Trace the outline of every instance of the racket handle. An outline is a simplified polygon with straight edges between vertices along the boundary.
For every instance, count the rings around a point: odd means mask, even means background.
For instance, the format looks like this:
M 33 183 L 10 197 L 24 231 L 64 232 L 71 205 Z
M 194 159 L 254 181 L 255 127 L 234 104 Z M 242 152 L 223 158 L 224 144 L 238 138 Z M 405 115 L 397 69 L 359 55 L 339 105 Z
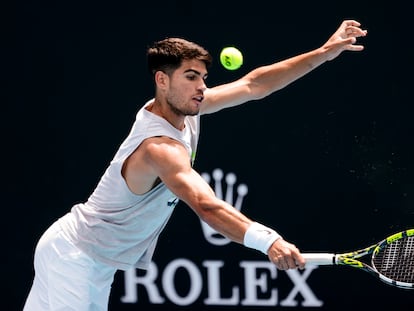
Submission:
M 336 258 L 335 254 L 331 253 L 302 253 L 302 255 L 306 261 L 306 264 L 313 265 L 335 265 L 336 263 Z

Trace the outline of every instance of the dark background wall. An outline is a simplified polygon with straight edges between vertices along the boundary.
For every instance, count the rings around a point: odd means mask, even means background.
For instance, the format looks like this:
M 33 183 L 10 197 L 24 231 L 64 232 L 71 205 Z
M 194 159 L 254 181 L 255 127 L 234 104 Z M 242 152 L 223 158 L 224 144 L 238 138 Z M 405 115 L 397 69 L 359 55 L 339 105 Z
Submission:
M 152 83 L 146 71 L 145 48 L 153 41 L 169 36 L 182 36 L 206 47 L 216 59 L 207 80 L 210 86 L 235 79 L 252 69 L 317 47 L 326 41 L 343 19 L 351 18 L 360 21 L 370 34 L 359 41 L 367 48 L 361 53 L 347 52 L 282 90 L 265 99 L 203 118 L 203 127 L 196 166 L 197 171 L 210 173 L 216 168 L 236 173 L 238 182 L 248 185 L 249 191 L 243 202 L 242 212 L 273 227 L 304 251 L 346 251 L 375 242 L 387 235 L 414 226 L 413 113 L 411 96 L 412 42 L 407 3 L 383 1 L 350 3 L 335 1 L 257 1 L 246 3 L 219 1 L 177 1 L 129 2 L 21 2 L 10 4 L 6 12 L 2 48 L 2 113 L 3 159 L 3 237 L 2 310 L 20 310 L 31 284 L 33 275 L 32 258 L 37 239 L 52 222 L 90 194 L 121 141 L 127 134 L 137 111 L 153 94 Z M 203 276 L 207 274 L 201 263 L 205 260 L 223 260 L 223 296 L 230 296 L 230 287 L 240 284 L 240 261 L 267 261 L 262 255 L 234 244 L 218 247 L 206 242 L 197 217 L 180 202 L 160 241 L 154 260 L 161 269 L 178 258 L 184 258 L 196 264 Z M 352 309 L 407 310 L 414 305 L 413 293 L 390 287 L 359 271 L 341 268 L 321 268 L 312 272 L 307 281 L 315 294 L 325 304 L 317 309 L 330 310 Z M 206 292 L 190 306 L 179 306 L 167 300 L 164 304 L 150 305 L 143 289 L 138 303 L 123 304 L 120 299 L 125 293 L 124 273 L 116 275 L 110 310 L 261 310 L 267 307 L 237 306 L 208 306 L 203 302 Z M 234 72 L 227 71 L 218 64 L 218 53 L 225 45 L 236 45 L 244 52 L 245 61 L 242 68 Z M 276 283 L 281 301 L 292 287 L 291 281 L 281 271 Z M 272 306 L 268 309 L 304 309 L 299 294 L 297 307 Z M 183 296 L 188 285 L 182 277 Z

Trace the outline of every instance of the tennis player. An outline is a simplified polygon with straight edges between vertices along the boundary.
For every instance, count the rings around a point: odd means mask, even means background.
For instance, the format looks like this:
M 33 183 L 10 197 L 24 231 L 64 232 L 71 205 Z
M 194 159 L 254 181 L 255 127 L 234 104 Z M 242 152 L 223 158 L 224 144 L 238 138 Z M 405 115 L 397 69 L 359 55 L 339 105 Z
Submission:
M 306 263 L 297 247 L 283 238 L 274 230 L 249 218 L 224 201 L 217 198 L 211 188 L 192 167 L 197 149 L 200 116 L 262 98 L 284 87 L 322 64 L 335 58 L 344 51 L 362 51 L 364 46 L 356 44 L 356 38 L 365 36 L 367 32 L 361 29 L 359 21 L 345 20 L 328 40 L 321 47 L 288 59 L 255 69 L 236 81 L 210 88 L 206 87 L 206 80 L 212 57 L 203 47 L 180 38 L 168 38 L 155 43 L 147 50 L 148 64 L 155 86 L 155 96 L 144 104 L 138 112 L 130 132 L 114 156 L 94 191 L 85 203 L 74 205 L 70 211 L 50 226 L 40 239 L 35 250 L 34 262 L 35 272 L 34 281 L 24 307 L 24 311 L 72 310 L 76 311 L 97 310 L 107 310 L 111 286 L 116 271 L 134 268 L 146 269 L 151 260 L 159 236 L 170 217 L 179 199 L 185 202 L 196 214 L 213 228 L 233 241 L 262 252 L 281 270 L 303 268 Z

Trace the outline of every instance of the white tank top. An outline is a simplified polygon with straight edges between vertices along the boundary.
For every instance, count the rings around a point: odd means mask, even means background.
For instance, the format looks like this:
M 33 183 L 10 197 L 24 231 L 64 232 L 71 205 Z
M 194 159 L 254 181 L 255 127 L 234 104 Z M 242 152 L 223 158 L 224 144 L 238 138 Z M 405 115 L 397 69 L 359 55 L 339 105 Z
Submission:
M 60 224 L 70 241 L 94 259 L 123 270 L 133 267 L 145 269 L 151 261 L 158 237 L 169 219 L 178 200 L 170 190 L 162 183 L 144 195 L 137 195 L 131 192 L 121 174 L 122 165 L 127 158 L 141 143 L 145 138 L 157 136 L 168 136 L 182 143 L 188 151 L 189 159 L 193 164 L 199 136 L 199 115 L 185 118 L 185 129 L 181 131 L 172 126 L 169 122 L 145 109 L 153 100 L 144 105 L 138 112 L 130 133 L 121 145 L 89 199 L 84 203 L 74 205 L 69 213 L 58 220 Z

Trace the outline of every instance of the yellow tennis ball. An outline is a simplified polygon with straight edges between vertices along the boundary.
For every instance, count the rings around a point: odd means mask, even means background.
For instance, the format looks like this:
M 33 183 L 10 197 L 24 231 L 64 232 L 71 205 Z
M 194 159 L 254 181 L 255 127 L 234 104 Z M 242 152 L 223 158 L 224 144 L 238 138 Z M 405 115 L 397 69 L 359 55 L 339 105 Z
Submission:
M 243 63 L 243 56 L 242 54 L 237 48 L 233 47 L 226 47 L 224 48 L 223 48 L 220 54 L 220 61 L 224 68 L 228 69 L 229 70 L 236 70 L 236 69 L 240 68 Z

